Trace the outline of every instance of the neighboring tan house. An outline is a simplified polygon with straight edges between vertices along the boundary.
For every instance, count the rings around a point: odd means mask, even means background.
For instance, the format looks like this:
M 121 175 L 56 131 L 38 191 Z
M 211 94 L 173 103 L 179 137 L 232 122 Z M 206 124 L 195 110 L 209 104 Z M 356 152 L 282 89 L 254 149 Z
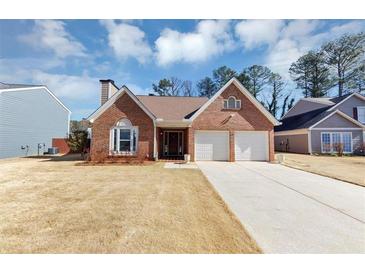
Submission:
M 91 161 L 108 160 L 121 160 L 137 158 L 142 159 L 183 159 L 185 154 L 189 154 L 192 161 L 199 160 L 219 160 L 224 161 L 247 160 L 253 160 L 274 161 L 274 137 L 273 126 L 279 123 L 241 84 L 237 79 L 233 78 L 210 99 L 203 97 L 143 96 L 134 95 L 125 85 L 119 89 L 112 80 L 101 80 L 101 106 L 88 119 L 92 124 Z
M 0 82 L 0 158 L 17 157 L 41 154 L 51 147 L 53 138 L 66 138 L 69 132 L 70 110 L 45 86 L 20 85 L 16 84 L 6 84 Z
M 344 153 L 364 154 L 365 130 L 365 97 L 358 93 L 351 93 L 340 97 L 330 98 L 303 98 L 296 104 L 283 116 L 281 125 L 275 127 L 275 150 L 282 151 L 300 153 L 335 153 L 342 147 Z

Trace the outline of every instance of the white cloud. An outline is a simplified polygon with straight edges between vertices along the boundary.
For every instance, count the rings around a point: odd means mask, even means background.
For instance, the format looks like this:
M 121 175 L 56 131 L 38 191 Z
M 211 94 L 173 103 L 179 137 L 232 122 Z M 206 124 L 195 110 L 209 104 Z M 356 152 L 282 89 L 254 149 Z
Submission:
M 37 69 L 41 69 L 46 70 L 53 69 L 57 67 L 62 67 L 65 65 L 64 61 L 57 58 L 34 58 L 28 57 L 30 58 L 0 58 L 0 81 L 4 82 L 13 83 L 22 83 L 22 82 L 26 83 L 30 81 L 32 76 L 30 72 Z
M 365 21 L 363 20 L 358 20 L 356 21 L 351 21 L 347 23 L 341 25 L 337 25 L 331 28 L 330 33 L 334 38 L 336 38 L 346 33 L 357 33 L 361 31 L 365 31 Z
M 268 48 L 266 59 L 267 66 L 269 66 L 274 71 L 279 73 L 286 78 L 289 79 L 289 73 L 288 71 L 291 64 L 296 61 L 299 57 L 315 47 L 320 45 L 320 42 L 313 38 L 313 33 L 319 25 L 319 21 L 315 20 L 293 20 L 284 25 L 280 30 L 277 41 Z
M 64 22 L 56 20 L 36 20 L 34 27 L 31 33 L 19 36 L 19 40 L 24 42 L 36 48 L 40 47 L 44 49 L 48 49 L 53 51 L 56 55 L 58 57 L 62 58 L 70 56 L 82 57 L 86 57 L 86 50 L 84 46 L 78 41 L 68 32 L 66 31 Z
M 284 37 L 300 39 L 306 38 L 307 35 L 309 35 L 317 29 L 320 24 L 320 21 L 316 20 L 295 20 L 288 22 L 288 24 L 287 25 L 283 25 L 280 36 Z
M 275 72 L 279 73 L 283 76 L 288 78 L 288 70 L 292 62 L 298 59 L 301 55 L 305 53 L 305 52 L 299 45 L 297 41 L 290 39 L 282 39 L 275 44 L 270 51 L 266 58 L 267 66 L 271 68 Z
M 162 66 L 164 66 L 179 62 L 194 63 L 208 60 L 211 57 L 221 54 L 234 48 L 234 41 L 230 31 L 231 23 L 227 20 L 203 20 L 198 23 L 194 32 L 188 32 L 184 33 L 167 28 L 162 31 L 159 38 L 155 42 L 157 63 Z
M 255 47 L 261 46 L 267 44 L 272 44 L 276 42 L 280 34 L 281 29 L 284 24 L 284 20 L 246 20 L 240 22 L 236 24 L 235 29 L 235 34 L 240 40 L 243 44 L 246 49 L 252 49 Z
M 310 50 L 318 49 L 321 45 L 327 41 L 335 39 L 346 33 L 355 33 L 365 30 L 365 23 L 361 21 L 352 21 L 336 25 L 329 29 L 327 29 L 318 32 L 322 24 L 322 22 L 318 20 L 293 20 L 286 23 L 280 30 L 277 41 L 269 45 L 268 46 L 266 58 L 266 65 L 276 72 L 289 79 L 289 71 L 290 65 L 303 55 Z
M 99 98 L 99 90 L 100 88 L 98 79 L 89 77 L 88 75 L 81 75 L 81 76 L 61 74 L 53 74 L 44 72 L 39 70 L 32 71 L 32 78 L 34 83 L 43 84 L 48 86 L 58 97 L 69 100 L 77 101 L 81 101 L 88 100 L 95 101 L 95 98 Z
M 54 92 L 58 97 L 69 101 L 96 102 L 99 97 L 99 83 L 98 79 L 90 77 L 87 74 L 78 76 L 79 75 L 73 75 L 50 73 L 45 72 L 42 66 L 43 62 L 39 63 L 33 62 L 32 64 L 32 59 L 0 59 L 0 81 L 7 83 L 25 84 L 27 83 L 32 84 L 47 85 L 53 93 Z
M 135 26 L 125 23 L 117 23 L 113 20 L 103 20 L 99 22 L 107 29 L 108 33 L 108 43 L 117 57 L 124 60 L 130 57 L 135 58 L 141 63 L 146 63 L 152 54 L 152 50 L 151 50 L 145 37 L 145 33 L 139 28 Z

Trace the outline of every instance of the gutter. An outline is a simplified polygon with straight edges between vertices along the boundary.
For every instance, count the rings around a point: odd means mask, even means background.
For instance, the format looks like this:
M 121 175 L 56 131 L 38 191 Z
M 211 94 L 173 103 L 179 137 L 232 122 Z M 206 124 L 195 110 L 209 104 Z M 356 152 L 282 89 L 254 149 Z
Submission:
M 190 126 L 192 121 L 188 119 L 176 120 L 165 120 L 161 118 L 157 118 L 156 121 L 156 126 L 161 127 L 170 127 L 174 128 L 183 127 L 188 127 Z

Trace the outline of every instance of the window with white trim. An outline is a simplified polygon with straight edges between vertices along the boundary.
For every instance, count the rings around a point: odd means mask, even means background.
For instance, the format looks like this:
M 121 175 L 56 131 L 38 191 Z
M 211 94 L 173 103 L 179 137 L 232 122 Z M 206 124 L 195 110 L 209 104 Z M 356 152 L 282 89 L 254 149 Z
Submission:
M 240 109 L 241 107 L 241 100 L 236 99 L 236 97 L 232 96 L 228 97 L 230 98 L 224 100 L 224 109 Z
M 111 133 L 110 144 L 112 154 L 130 155 L 134 155 L 137 151 L 138 131 L 138 127 L 133 126 L 128 119 L 121 119 L 116 125 L 116 126 L 111 129 Z
M 324 153 L 333 153 L 338 152 L 338 151 L 341 145 L 343 148 L 343 152 L 346 153 L 352 153 L 352 133 L 350 132 L 322 132 L 321 135 L 321 152 Z
M 358 121 L 362 123 L 363 124 L 365 124 L 365 107 L 357 107 L 357 113 Z
M 331 151 L 331 138 L 330 133 L 322 133 L 321 136 L 321 147 L 322 153 L 330 153 Z

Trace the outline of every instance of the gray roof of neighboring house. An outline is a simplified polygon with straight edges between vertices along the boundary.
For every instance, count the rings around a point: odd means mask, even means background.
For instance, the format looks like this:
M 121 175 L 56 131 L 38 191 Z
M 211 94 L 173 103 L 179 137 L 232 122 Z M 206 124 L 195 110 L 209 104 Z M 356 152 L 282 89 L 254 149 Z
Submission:
M 307 97 L 309 98 L 302 98 L 301 100 L 307 101 L 314 102 L 327 105 L 334 105 L 334 101 L 333 103 L 332 98 L 327 97 L 317 98 L 313 98 Z
M 335 105 L 339 103 L 352 94 L 350 93 L 339 97 L 329 98 L 305 98 L 301 99 L 315 102 L 323 103 L 328 106 L 296 115 L 285 118 L 281 120 L 281 125 L 275 127 L 275 132 L 283 131 L 299 129 L 307 128 L 313 125 L 330 114 L 336 110 L 328 111 L 328 110 Z
M 331 101 L 335 104 L 339 103 L 340 102 L 346 98 L 353 94 L 354 93 L 348 93 L 348 94 L 332 98 Z
M 281 122 L 282 124 L 278 126 L 275 126 L 275 132 L 284 131 L 298 129 L 307 128 L 314 124 L 332 112 L 325 112 L 332 106 L 328 106 L 326 107 L 314 110 L 297 115 L 288 117 L 289 118 L 284 118 Z
M 37 85 L 21 84 L 12 84 L 0 82 L 0 89 L 9 89 L 22 88 L 35 87 L 39 87 L 43 85 Z

